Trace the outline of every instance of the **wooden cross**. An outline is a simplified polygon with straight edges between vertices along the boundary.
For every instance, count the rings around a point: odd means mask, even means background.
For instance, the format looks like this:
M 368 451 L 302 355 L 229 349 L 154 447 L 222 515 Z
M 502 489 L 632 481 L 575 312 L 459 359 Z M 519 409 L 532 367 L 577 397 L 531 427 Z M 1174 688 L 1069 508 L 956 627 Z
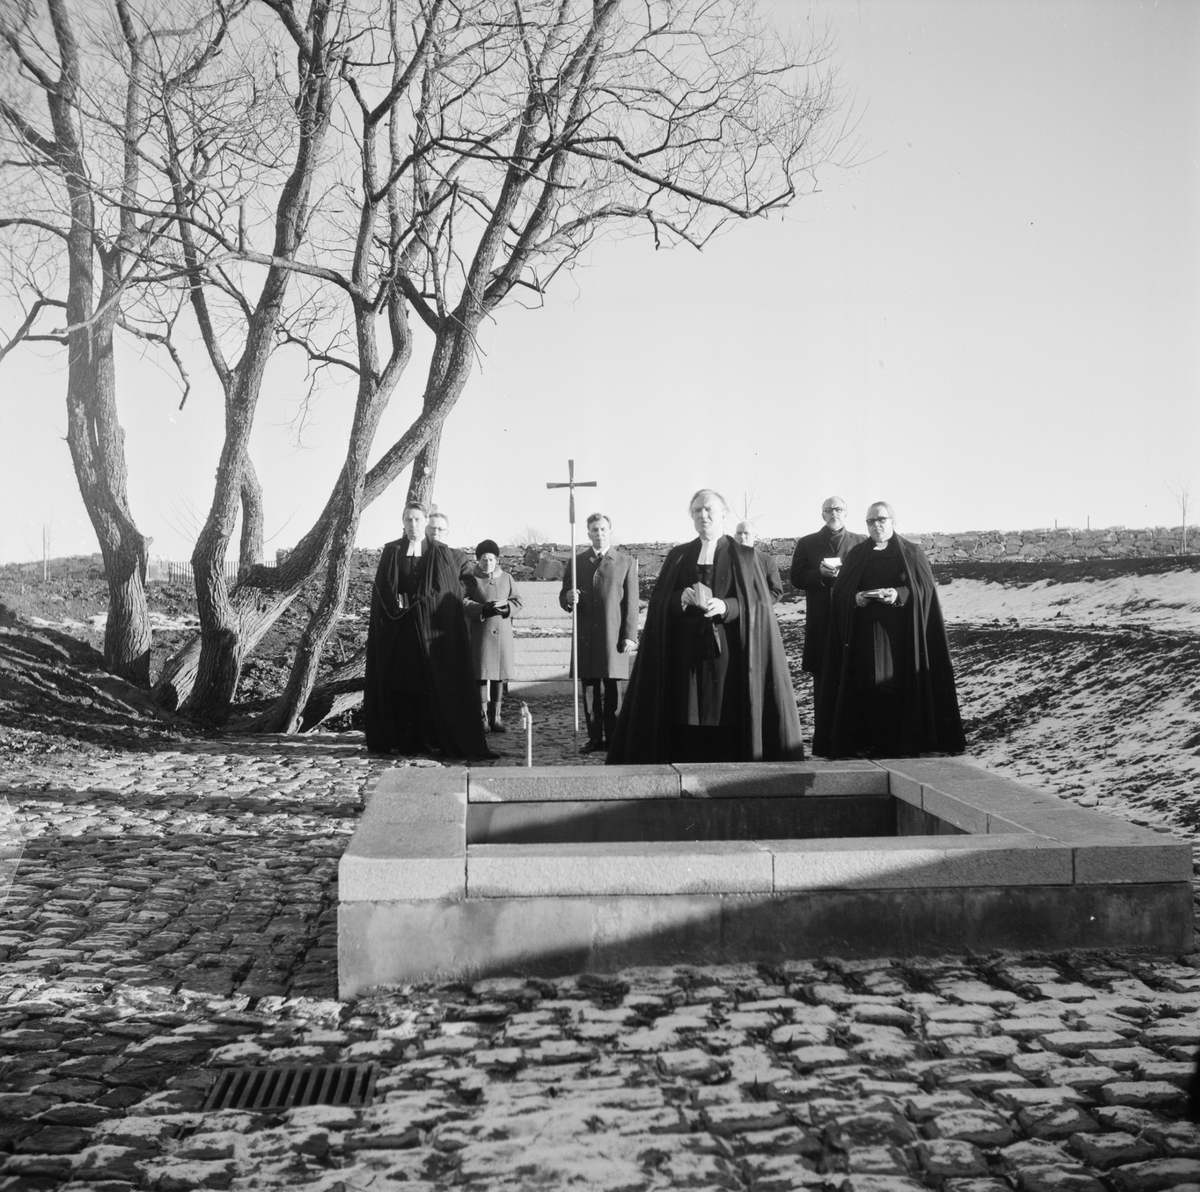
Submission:
M 574 477 L 574 460 L 568 460 L 568 482 L 547 482 L 547 489 L 569 488 L 570 559 L 571 575 L 571 589 L 577 592 L 575 538 L 575 488 L 580 487 L 597 487 L 597 482 L 576 481 Z M 575 750 L 579 751 L 579 690 L 577 646 L 577 611 L 578 599 L 571 607 L 572 667 L 572 677 L 574 717 Z

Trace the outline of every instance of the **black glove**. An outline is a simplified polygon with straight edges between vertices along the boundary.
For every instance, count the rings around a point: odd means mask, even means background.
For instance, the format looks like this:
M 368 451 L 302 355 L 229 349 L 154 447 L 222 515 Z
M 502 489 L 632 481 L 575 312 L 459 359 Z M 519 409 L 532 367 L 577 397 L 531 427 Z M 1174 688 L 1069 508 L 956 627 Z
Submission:
M 485 619 L 499 615 L 499 612 L 494 601 L 485 602 L 482 609 L 481 616 Z

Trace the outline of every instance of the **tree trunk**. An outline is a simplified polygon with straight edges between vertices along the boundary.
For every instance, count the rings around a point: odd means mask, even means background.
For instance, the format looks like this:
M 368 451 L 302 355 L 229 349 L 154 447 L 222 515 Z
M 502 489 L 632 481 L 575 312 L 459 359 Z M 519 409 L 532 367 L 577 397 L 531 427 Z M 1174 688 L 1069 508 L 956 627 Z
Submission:
M 343 505 L 326 570 L 321 597 L 302 634 L 284 692 L 261 723 L 262 730 L 292 734 L 299 728 L 307 702 L 314 687 L 325 643 L 336 626 L 348 589 L 354 544 L 362 505 L 362 475 L 361 470 L 352 491 L 342 498 Z
M 115 673 L 139 686 L 148 687 L 151 636 L 145 590 L 149 543 L 136 527 L 128 501 L 124 438 L 117 411 L 113 336 L 117 313 L 116 298 L 120 272 L 120 253 L 103 254 L 96 231 L 96 213 L 87 181 L 89 174 L 79 136 L 78 113 L 80 70 L 77 45 L 63 0 L 52 0 L 49 7 L 62 67 L 58 88 L 47 91 L 47 102 L 55 135 L 54 156 L 69 198 L 71 221 L 67 237 L 68 279 L 66 312 L 68 325 L 67 438 L 81 494 L 101 548 L 110 594 L 104 645 L 105 663 Z M 95 318 L 97 254 L 101 269 L 100 301 L 105 314 Z
M 442 430 L 441 423 L 418 453 L 413 463 L 407 498 L 407 503 L 420 502 L 428 511 L 431 507 L 435 484 Z
M 300 732 L 312 731 L 327 719 L 362 703 L 365 685 L 366 648 L 359 650 L 348 660 L 334 669 L 325 682 L 315 686 L 305 706 L 299 728 Z
M 263 492 L 252 463 L 247 455 L 245 459 L 240 493 L 242 522 L 239 549 L 239 571 L 263 562 L 263 543 L 264 525 Z

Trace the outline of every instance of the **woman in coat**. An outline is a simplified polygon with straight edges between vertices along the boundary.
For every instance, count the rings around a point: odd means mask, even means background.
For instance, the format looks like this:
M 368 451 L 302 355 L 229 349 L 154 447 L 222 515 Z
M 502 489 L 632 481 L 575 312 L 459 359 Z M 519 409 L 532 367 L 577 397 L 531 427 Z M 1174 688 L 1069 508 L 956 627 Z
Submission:
M 470 634 L 472 660 L 479 683 L 483 717 L 486 727 L 494 732 L 506 732 L 502 721 L 501 704 L 504 682 L 512 677 L 514 661 L 512 614 L 521 607 L 521 599 L 515 590 L 511 576 L 498 566 L 499 546 L 492 540 L 483 540 L 476 547 L 476 566 L 470 580 L 464 606 Z

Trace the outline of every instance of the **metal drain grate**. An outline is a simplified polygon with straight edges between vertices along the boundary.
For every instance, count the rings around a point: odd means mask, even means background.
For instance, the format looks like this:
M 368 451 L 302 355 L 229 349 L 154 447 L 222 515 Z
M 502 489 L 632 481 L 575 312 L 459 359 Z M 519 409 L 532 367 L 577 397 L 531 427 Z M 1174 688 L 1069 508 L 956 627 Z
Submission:
M 267 1111 L 301 1106 L 326 1105 L 353 1107 L 369 1104 L 374 1088 L 376 1064 L 368 1063 L 307 1066 L 256 1067 L 224 1070 L 211 1087 L 204 1106 L 205 1111 L 224 1109 Z

